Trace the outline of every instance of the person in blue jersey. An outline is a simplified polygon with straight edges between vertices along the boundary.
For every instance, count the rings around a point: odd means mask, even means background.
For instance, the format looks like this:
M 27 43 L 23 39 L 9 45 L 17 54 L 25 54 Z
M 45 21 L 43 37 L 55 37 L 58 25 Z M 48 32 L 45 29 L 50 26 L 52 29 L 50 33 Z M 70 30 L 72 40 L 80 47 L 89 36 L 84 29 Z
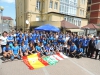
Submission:
M 40 37 L 39 41 L 42 42 L 43 38 L 43 36 L 40 36 Z
M 23 39 L 22 35 L 21 33 L 17 39 L 18 45 L 21 45 L 22 41 L 24 41 L 24 37 Z
M 62 40 L 61 44 L 62 42 L 63 44 L 66 42 L 66 38 L 65 35 L 63 35 Z
M 16 34 L 16 38 L 19 37 L 19 31 L 17 31 Z
M 49 38 L 50 41 L 54 40 L 54 39 L 53 35 L 50 35 Z
M 24 44 L 28 46 L 28 36 L 25 36 L 24 39 Z
M 72 44 L 72 42 L 70 38 L 67 43 L 70 47 Z
M 60 33 L 58 37 L 58 42 L 62 42 L 63 35 Z
M 27 56 L 28 54 L 28 46 L 24 44 L 24 40 L 21 44 L 20 48 L 20 52 L 21 58 L 23 56 Z
M 19 38 L 21 34 L 24 39 L 25 34 L 24 36 L 24 33 L 22 31 L 20 31 L 19 36 Z
M 82 49 L 80 44 L 79 47 L 76 52 L 76 57 L 79 58 L 83 56 L 83 47 Z
M 43 51 L 40 43 L 39 42 L 35 48 L 36 52 L 41 54 L 42 55 L 43 55 Z
M 86 50 L 88 54 L 88 46 L 91 39 L 88 35 L 87 37 L 87 45 Z
M 76 39 L 75 35 L 72 39 L 72 42 L 76 44 L 77 37 Z
M 20 53 L 20 48 L 17 43 L 18 42 L 15 42 L 13 47 L 12 50 L 12 54 L 11 58 L 12 62 L 15 58 L 18 58 L 20 61 L 21 57 L 20 55 L 19 51 Z
M 50 45 L 48 43 L 45 47 L 44 53 L 46 56 L 50 55 Z
M 79 35 L 77 41 L 76 39 L 76 43 L 77 49 L 79 46 L 82 42 L 81 38 L 80 37 Z
M 13 37 L 10 32 L 9 35 L 7 38 L 7 42 L 12 49 L 13 46 L 14 38 Z
M 52 44 L 57 46 L 58 43 L 57 40 L 53 40 L 55 41 L 52 41 Z M 60 41 L 59 43 L 61 43 Z M 49 44 L 49 43 L 48 42 L 48 44 Z
M 42 42 L 45 47 L 47 43 L 46 38 L 43 38 L 42 41 Z
M 36 38 L 36 32 L 34 31 L 32 31 L 32 40 L 33 42 Z
M 32 34 L 30 32 L 28 35 L 28 43 L 31 42 L 32 42 Z
M 77 48 L 75 44 L 76 43 L 72 43 L 72 46 L 71 44 L 70 49 L 69 56 L 74 57 L 75 57 L 75 55 Z
M 36 38 L 40 39 L 40 35 L 38 31 L 36 33 Z
M 4 46 L 3 49 L 3 59 L 5 62 L 6 58 L 10 58 L 12 54 L 12 51 L 10 47 L 9 48 L 9 44 L 6 44 L 5 48 Z
M 28 55 L 31 54 L 36 53 L 36 51 L 33 43 L 31 42 L 30 41 L 28 48 Z
M 24 36 L 28 37 L 28 31 L 24 31 Z
M 88 42 L 86 37 L 84 37 L 81 44 L 82 46 L 84 55 L 87 55 L 88 51 L 87 50 Z

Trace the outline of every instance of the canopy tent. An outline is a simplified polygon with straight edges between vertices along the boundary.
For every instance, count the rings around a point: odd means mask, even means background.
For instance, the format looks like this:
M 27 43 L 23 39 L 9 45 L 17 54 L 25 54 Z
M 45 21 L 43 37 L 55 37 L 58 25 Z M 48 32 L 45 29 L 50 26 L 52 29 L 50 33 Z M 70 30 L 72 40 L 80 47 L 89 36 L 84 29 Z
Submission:
M 34 30 L 43 31 L 50 31 L 59 32 L 60 30 L 60 29 L 50 24 L 47 24 L 40 26 L 34 29 Z
M 82 29 L 100 29 L 100 27 L 94 24 L 89 24 L 87 25 L 82 27 Z

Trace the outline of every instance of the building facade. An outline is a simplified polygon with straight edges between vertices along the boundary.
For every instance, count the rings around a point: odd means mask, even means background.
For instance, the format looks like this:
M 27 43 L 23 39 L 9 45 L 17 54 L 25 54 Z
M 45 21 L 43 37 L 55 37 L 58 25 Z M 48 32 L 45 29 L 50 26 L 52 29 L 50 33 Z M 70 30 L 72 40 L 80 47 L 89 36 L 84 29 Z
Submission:
M 5 16 L 0 16 L 1 20 L 0 18 L 0 34 L 4 31 L 10 32 L 10 31 L 14 26 L 14 21 L 11 17 Z
M 90 19 L 89 23 L 100 24 L 100 0 L 92 0 L 91 8 L 90 13 Z
M 49 23 L 58 27 L 62 26 L 59 24 L 61 24 L 60 22 L 65 19 L 67 21 L 81 27 L 85 25 L 87 25 L 88 22 L 86 18 L 87 2 L 87 0 L 16 0 L 16 21 L 17 29 L 22 28 L 25 30 L 28 29 L 30 29 L 30 27 L 34 27 L 39 26 L 43 24 Z

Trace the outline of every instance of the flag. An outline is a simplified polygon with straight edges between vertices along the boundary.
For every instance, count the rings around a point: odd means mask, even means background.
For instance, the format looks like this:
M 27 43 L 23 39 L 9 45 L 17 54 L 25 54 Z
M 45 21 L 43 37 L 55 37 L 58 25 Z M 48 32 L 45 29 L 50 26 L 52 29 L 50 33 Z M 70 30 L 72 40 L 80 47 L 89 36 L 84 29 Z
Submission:
M 52 56 L 46 56 L 48 57 L 44 57 L 43 59 L 48 62 L 49 65 L 54 65 L 59 61 Z
M 61 52 L 55 54 L 57 55 L 63 59 L 65 58 L 69 58 Z
M 64 59 L 65 58 L 69 58 L 67 56 L 60 52 L 56 53 L 55 55 L 47 56 L 46 56 L 42 58 L 40 57 L 40 53 L 38 53 L 26 56 L 22 56 L 24 57 L 22 58 L 24 63 L 30 68 L 28 69 L 32 69 L 31 70 L 40 68 L 44 67 L 48 65 L 56 65 L 54 64 L 59 63 L 57 62 Z
M 40 68 L 44 67 L 48 65 L 48 63 L 42 59 L 39 55 L 40 54 L 31 54 L 33 55 L 25 56 L 24 55 L 23 60 L 25 64 L 30 68 L 28 69 L 32 69 L 31 70 Z

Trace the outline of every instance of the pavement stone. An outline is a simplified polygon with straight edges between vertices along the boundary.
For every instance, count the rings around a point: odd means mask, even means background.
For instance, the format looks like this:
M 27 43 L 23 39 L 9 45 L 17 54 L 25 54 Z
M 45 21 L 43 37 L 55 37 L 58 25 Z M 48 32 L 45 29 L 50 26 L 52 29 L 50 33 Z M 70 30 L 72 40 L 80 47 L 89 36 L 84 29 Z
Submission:
M 100 66 L 99 68 L 100 64 L 100 61 L 98 60 L 91 59 L 87 58 L 75 59 L 77 58 L 68 58 L 66 59 L 65 59 L 61 61 L 59 61 L 56 65 L 50 66 L 50 65 L 46 67 L 34 70 L 29 70 L 27 66 L 24 64 L 22 60 L 17 60 L 9 62 L 3 63 L 1 63 L 0 68 L 0 75 L 100 75 Z

